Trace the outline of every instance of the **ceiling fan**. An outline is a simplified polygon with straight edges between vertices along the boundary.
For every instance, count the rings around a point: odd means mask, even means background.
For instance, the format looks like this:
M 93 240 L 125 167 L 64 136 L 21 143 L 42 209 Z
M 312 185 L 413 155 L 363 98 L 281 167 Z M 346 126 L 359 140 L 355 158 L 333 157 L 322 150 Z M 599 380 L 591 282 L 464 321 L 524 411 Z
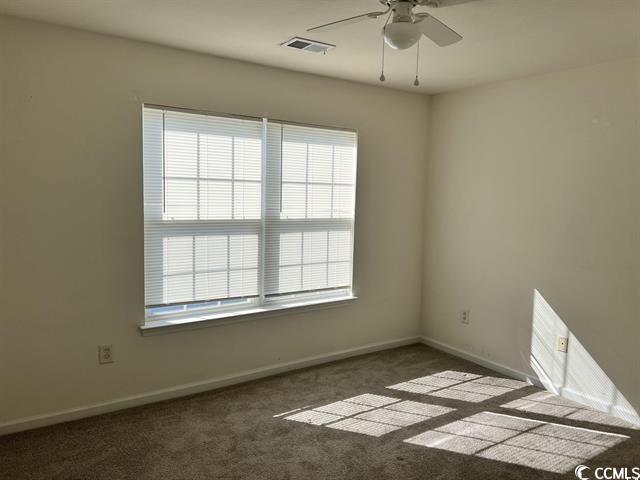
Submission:
M 470 2 L 474 0 L 378 0 L 381 4 L 388 8 L 383 11 L 375 11 L 332 22 L 307 29 L 310 32 L 321 32 L 367 20 L 375 19 L 389 14 L 382 29 L 383 41 L 390 47 L 397 50 L 407 49 L 419 42 L 423 34 L 437 45 L 442 47 L 450 45 L 462 40 L 462 36 L 449 27 L 426 12 L 414 13 L 413 8 L 420 6 L 440 8 Z M 380 80 L 384 82 L 384 66 Z M 416 80 L 413 85 L 419 85 L 416 72 Z M 384 47 L 383 49 L 383 63 L 384 61 Z

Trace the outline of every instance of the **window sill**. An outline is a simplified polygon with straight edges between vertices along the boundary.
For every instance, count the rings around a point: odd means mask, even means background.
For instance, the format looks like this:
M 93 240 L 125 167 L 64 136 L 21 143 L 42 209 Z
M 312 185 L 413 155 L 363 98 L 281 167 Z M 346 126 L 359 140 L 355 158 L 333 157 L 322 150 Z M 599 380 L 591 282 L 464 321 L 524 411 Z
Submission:
M 304 302 L 292 302 L 284 304 L 262 306 L 227 312 L 200 315 L 186 318 L 149 321 L 139 327 L 141 334 L 147 336 L 201 328 L 226 325 L 248 321 L 277 314 L 296 313 L 346 305 L 354 303 L 356 296 L 351 295 Z

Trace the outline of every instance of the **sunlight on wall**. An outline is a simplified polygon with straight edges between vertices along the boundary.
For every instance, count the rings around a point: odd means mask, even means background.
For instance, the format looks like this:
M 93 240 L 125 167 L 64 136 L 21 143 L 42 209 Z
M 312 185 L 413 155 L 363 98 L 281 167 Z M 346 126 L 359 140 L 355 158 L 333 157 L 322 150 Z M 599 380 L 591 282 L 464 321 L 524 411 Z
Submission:
M 615 385 L 537 289 L 534 292 L 531 350 L 530 362 L 533 369 L 547 390 L 568 399 L 576 401 L 640 426 L 640 416 L 625 398 Z M 569 337 L 567 354 L 556 350 L 556 345 L 559 336 Z M 588 421 L 597 421 L 594 412 L 588 412 L 589 418 L 574 418 Z M 572 415 L 581 415 L 579 411 L 571 411 Z

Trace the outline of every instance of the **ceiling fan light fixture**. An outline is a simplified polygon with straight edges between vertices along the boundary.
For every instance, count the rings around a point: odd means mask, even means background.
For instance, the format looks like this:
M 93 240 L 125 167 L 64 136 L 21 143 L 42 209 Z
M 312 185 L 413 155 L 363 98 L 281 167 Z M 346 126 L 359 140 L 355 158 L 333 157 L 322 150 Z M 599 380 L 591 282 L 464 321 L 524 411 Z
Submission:
M 385 82 L 384 67 L 384 54 L 385 44 L 394 50 L 404 50 L 418 44 L 416 51 L 416 76 L 414 82 L 415 87 L 420 86 L 419 75 L 419 42 L 422 34 L 442 48 L 462 40 L 462 36 L 427 12 L 414 12 L 414 8 L 419 6 L 442 7 L 470 2 L 475 0 L 378 0 L 387 10 L 360 14 L 307 29 L 307 31 L 325 31 L 344 26 L 381 17 L 386 18 L 382 31 L 382 63 L 381 74 L 379 78 L 381 82 Z
M 397 22 L 388 24 L 383 29 L 383 34 L 385 42 L 391 48 L 398 50 L 403 50 L 409 48 L 418 42 L 423 33 L 421 25 L 419 23 L 407 22 Z

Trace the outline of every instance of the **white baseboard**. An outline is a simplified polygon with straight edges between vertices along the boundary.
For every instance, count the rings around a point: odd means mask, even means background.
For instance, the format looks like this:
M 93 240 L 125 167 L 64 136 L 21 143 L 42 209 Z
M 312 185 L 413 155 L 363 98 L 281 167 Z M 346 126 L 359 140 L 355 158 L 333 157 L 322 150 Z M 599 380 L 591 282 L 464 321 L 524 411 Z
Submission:
M 421 342 L 421 337 L 407 337 L 388 341 L 375 343 L 300 359 L 294 361 L 281 363 L 193 383 L 152 391 L 95 404 L 83 406 L 41 415 L 23 418 L 0 424 L 0 435 L 22 431 L 111 412 L 123 409 L 189 395 L 258 379 L 290 371 L 360 355 Z
M 426 345 L 464 359 L 511 377 L 522 381 L 526 381 L 540 388 L 545 388 L 535 375 L 528 374 L 474 354 L 445 343 L 423 336 L 421 339 L 422 343 Z
M 27 417 L 0 424 L 0 435 L 8 434 L 107 413 L 128 408 L 199 393 L 295 370 L 356 356 L 417 343 L 421 343 L 472 362 L 516 379 L 529 382 L 541 388 L 545 387 L 536 376 L 519 371 L 442 342 L 426 337 L 406 337 L 388 341 L 375 343 L 305 358 L 289 362 L 285 362 L 193 383 L 143 393 L 113 400 L 35 416 Z M 631 414 L 625 409 L 614 407 L 614 411 L 609 413 L 640 425 L 640 420 L 635 413 Z M 592 403 L 574 393 L 571 399 L 587 404 Z

